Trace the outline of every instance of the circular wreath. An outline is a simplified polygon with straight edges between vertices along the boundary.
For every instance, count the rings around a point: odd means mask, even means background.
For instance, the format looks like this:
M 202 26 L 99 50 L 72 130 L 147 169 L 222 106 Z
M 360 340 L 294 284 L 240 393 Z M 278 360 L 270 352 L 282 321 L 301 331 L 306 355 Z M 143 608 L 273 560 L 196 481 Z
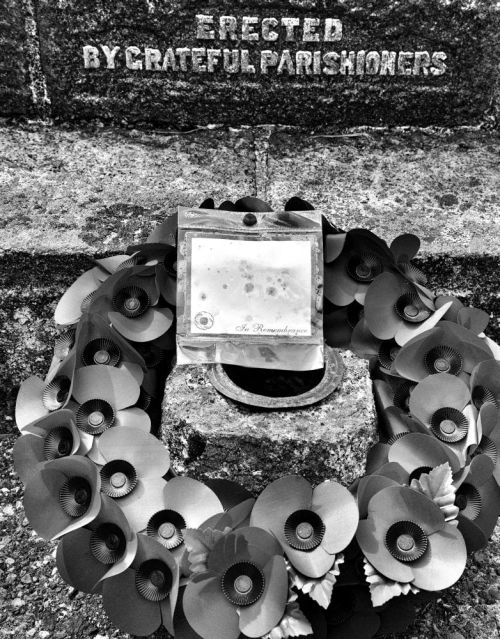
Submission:
M 449 296 L 436 296 L 426 286 L 426 276 L 411 263 L 419 248 L 419 239 L 409 234 L 398 236 L 390 246 L 365 228 L 343 232 L 324 221 L 324 338 L 331 347 L 347 347 L 370 362 L 380 426 L 380 441 L 369 450 L 365 473 L 348 488 L 328 479 L 314 488 L 301 476 L 286 476 L 272 482 L 255 498 L 243 487 L 229 480 L 200 481 L 174 475 L 167 450 L 157 438 L 165 377 L 171 369 L 175 343 L 176 261 L 176 217 L 168 217 L 143 245 L 129 247 L 126 254 L 100 259 L 67 290 L 57 305 L 54 322 L 62 328 L 46 380 L 31 376 L 20 386 L 15 415 L 21 435 L 14 447 L 15 468 L 25 485 L 24 508 L 31 525 L 43 539 L 59 539 L 56 564 L 63 579 L 78 591 L 102 594 L 104 608 L 114 625 L 131 634 L 149 635 L 162 625 L 177 638 L 234 639 L 241 637 L 276 639 L 312 634 L 315 638 L 368 638 L 401 631 L 414 619 L 417 606 L 454 584 L 465 570 L 467 554 L 485 546 L 500 513 L 500 347 L 483 334 L 490 316 Z M 218 208 L 243 212 L 272 210 L 266 203 L 251 197 L 224 203 Z M 313 209 L 308 203 L 294 197 L 285 205 L 287 210 Z M 205 200 L 200 208 L 214 208 L 213 200 Z

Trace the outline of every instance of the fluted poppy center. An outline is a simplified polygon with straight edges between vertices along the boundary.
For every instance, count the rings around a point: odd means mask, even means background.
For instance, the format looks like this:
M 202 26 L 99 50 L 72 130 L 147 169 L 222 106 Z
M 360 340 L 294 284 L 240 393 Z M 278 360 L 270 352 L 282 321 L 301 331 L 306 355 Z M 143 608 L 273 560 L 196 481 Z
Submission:
M 385 544 L 392 556 L 399 561 L 407 563 L 415 561 L 424 555 L 428 546 L 428 537 L 420 526 L 410 521 L 399 521 L 390 526 L 386 533 Z
M 392 364 L 400 350 L 399 346 L 394 339 L 390 339 L 382 342 L 379 348 L 378 357 L 379 362 L 384 368 L 389 369 L 391 368 Z
M 432 468 L 428 466 L 424 466 L 416 468 L 412 471 L 409 477 L 409 485 L 413 479 L 417 479 L 418 480 L 422 474 L 427 474 L 431 472 Z
M 320 545 L 325 533 L 325 526 L 318 514 L 310 510 L 298 510 L 291 514 L 287 519 L 284 526 L 284 535 L 287 542 L 291 547 L 297 550 L 307 551 L 311 551 Z
M 467 436 L 469 423 L 467 419 L 461 411 L 451 407 L 444 407 L 434 412 L 431 418 L 430 423 L 431 429 L 433 433 L 437 438 L 446 443 L 455 443 L 462 440 Z
M 461 514 L 469 520 L 474 521 L 480 514 L 482 506 L 482 500 L 479 491 L 473 486 L 471 484 L 463 483 L 456 492 L 455 504 L 459 509 Z
M 93 399 L 87 401 L 80 405 L 76 413 L 76 421 L 78 428 L 89 434 L 96 435 L 100 434 L 109 428 L 114 423 L 115 417 L 114 410 L 108 402 L 98 399 Z
M 172 574 L 168 567 L 161 560 L 155 559 L 144 561 L 138 568 L 135 581 L 137 590 L 144 599 L 155 602 L 162 601 L 169 595 L 173 582 Z
M 132 318 L 140 316 L 146 311 L 150 304 L 150 300 L 146 290 L 138 286 L 132 285 L 119 290 L 116 294 L 113 300 L 114 309 L 116 310 L 126 317 Z
M 492 391 L 488 388 L 482 385 L 478 385 L 473 388 L 472 393 L 472 400 L 475 406 L 478 410 L 486 403 L 491 403 L 496 406 L 498 405 L 495 396 Z
M 475 452 L 475 455 L 484 454 L 491 458 L 495 465 L 496 465 L 498 458 L 498 452 L 496 444 L 489 438 L 485 436 L 483 436 Z
M 137 474 L 133 466 L 128 462 L 124 460 L 114 460 L 107 463 L 102 467 L 100 472 L 101 478 L 101 491 L 113 498 L 118 498 L 123 497 L 133 491 L 137 484 Z
M 63 406 L 68 397 L 71 385 L 71 380 L 64 376 L 56 376 L 45 388 L 42 395 L 42 402 L 46 409 L 50 411 L 57 410 Z
M 150 519 L 146 527 L 146 531 L 148 535 L 154 538 L 168 549 L 173 550 L 182 544 L 184 540 L 182 530 L 187 527 L 184 518 L 177 512 L 169 509 L 165 509 L 155 513 Z
M 90 549 L 95 558 L 100 562 L 104 564 L 113 564 L 120 560 L 124 553 L 126 548 L 126 540 L 123 532 L 116 524 L 110 523 L 103 523 L 92 534 L 90 540 Z
M 116 366 L 119 362 L 121 358 L 121 352 L 117 345 L 112 340 L 105 338 L 96 338 L 88 343 L 83 350 L 81 358 L 85 366 L 94 365 L 103 365 Z
M 111 357 L 108 351 L 104 350 L 98 350 L 94 355 L 93 359 L 96 364 L 108 364 L 110 361 Z
M 71 432 L 68 428 L 61 426 L 53 429 L 46 435 L 44 442 L 44 455 L 46 460 L 51 460 L 62 457 L 68 456 L 71 452 L 73 445 L 73 437 Z
M 364 253 L 360 255 L 352 255 L 348 261 L 346 267 L 347 272 L 351 278 L 360 283 L 370 283 L 378 275 L 382 272 L 383 268 L 379 258 L 375 255 L 371 253 Z
M 262 595 L 264 591 L 265 583 L 264 575 L 260 568 L 251 562 L 244 561 L 233 564 L 226 570 L 221 579 L 221 588 L 223 593 L 230 602 L 237 606 L 247 606 L 256 602 Z
M 434 347 L 425 354 L 424 359 L 425 366 L 430 374 L 443 373 L 448 373 L 453 375 L 457 375 L 462 371 L 463 361 L 461 354 L 453 348 L 448 346 L 439 345 Z
M 92 491 L 90 485 L 86 479 L 82 477 L 70 477 L 62 486 L 59 495 L 59 501 L 64 512 L 71 517 L 77 518 L 83 515 L 88 509 L 91 501 Z

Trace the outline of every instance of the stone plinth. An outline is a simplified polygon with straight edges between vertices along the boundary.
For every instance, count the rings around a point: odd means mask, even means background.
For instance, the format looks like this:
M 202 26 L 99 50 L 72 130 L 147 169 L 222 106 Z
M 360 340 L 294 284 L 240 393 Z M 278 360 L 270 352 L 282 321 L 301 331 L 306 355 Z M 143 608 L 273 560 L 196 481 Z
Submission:
M 193 3 L 183 0 L 168 3 L 157 0 L 118 0 L 112 3 L 99 0 L 39 0 L 37 13 L 42 55 L 54 116 L 64 119 L 102 118 L 138 123 L 168 124 L 183 127 L 209 123 L 248 124 L 281 123 L 300 126 L 405 125 L 453 125 L 477 123 L 492 115 L 498 71 L 498 11 L 489 0 L 447 2 L 439 0 L 361 2 L 357 0 L 329 3 L 313 0 L 235 1 Z
M 348 485 L 363 472 L 366 454 L 375 434 L 375 413 L 367 364 L 349 353 L 342 353 L 345 367 L 344 377 L 339 387 L 321 403 L 308 408 L 283 411 L 258 411 L 235 403 L 219 394 L 209 382 L 206 368 L 192 366 L 176 368 L 167 381 L 164 400 L 161 437 L 170 448 L 175 470 L 197 477 L 219 477 L 235 479 L 253 491 L 262 489 L 270 481 L 286 474 L 295 473 L 303 475 L 314 483 L 330 478 Z

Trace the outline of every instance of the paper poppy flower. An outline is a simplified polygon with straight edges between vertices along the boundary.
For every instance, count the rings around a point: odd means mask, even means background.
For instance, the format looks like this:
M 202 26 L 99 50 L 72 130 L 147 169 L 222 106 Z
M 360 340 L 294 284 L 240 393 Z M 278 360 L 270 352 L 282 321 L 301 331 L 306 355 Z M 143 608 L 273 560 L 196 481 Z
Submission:
M 138 382 L 128 370 L 100 364 L 80 368 L 74 373 L 73 396 L 77 403 L 74 409 L 77 426 L 81 433 L 82 442 L 87 448 L 87 453 L 91 459 L 97 463 L 101 463 L 96 447 L 96 438 L 110 428 L 123 427 L 134 427 L 149 432 L 151 424 L 148 415 L 141 409 L 134 406 L 140 397 L 140 388 Z
M 117 255 L 111 257 L 95 260 L 96 266 L 82 274 L 65 292 L 57 304 L 54 316 L 55 323 L 60 326 L 72 326 L 78 322 L 82 314 L 88 307 L 91 302 L 94 295 L 104 281 L 119 268 L 120 264 L 128 258 L 128 255 Z
M 79 323 L 75 337 L 76 369 L 83 367 L 82 366 L 103 365 L 127 369 L 140 386 L 142 383 L 146 366 L 142 357 L 129 342 L 110 326 L 108 321 L 99 315 L 95 314 L 85 313 Z
M 470 381 L 473 404 L 479 409 L 486 403 L 492 403 L 496 408 L 500 408 L 500 362 L 493 359 L 479 363 L 473 370 Z
M 466 458 L 472 447 L 476 447 L 478 443 L 478 433 L 476 423 L 476 409 L 470 404 L 471 394 L 467 385 L 459 378 L 447 373 L 441 373 L 427 377 L 418 383 L 413 390 L 409 399 L 409 408 L 411 415 L 424 424 L 441 442 L 450 447 L 457 456 L 462 467 L 466 465 Z
M 415 337 L 406 344 L 397 355 L 394 364 L 396 371 L 403 377 L 416 381 L 420 381 L 430 374 L 447 373 L 457 376 L 462 375 L 466 380 L 475 366 L 481 362 L 492 358 L 492 353 L 486 342 L 463 327 L 447 321 L 440 321 L 437 326 Z
M 114 282 L 111 292 L 111 307 L 108 313 L 108 318 L 115 329 L 128 340 L 135 342 L 150 342 L 162 336 L 169 330 L 173 323 L 173 314 L 170 308 L 160 308 L 156 306 L 159 300 L 159 290 L 154 273 L 146 266 L 133 268 L 133 273 L 125 272 L 125 276 L 121 277 Z
M 490 458 L 493 464 L 493 468 L 492 473 L 498 485 L 500 486 L 500 414 L 498 409 L 493 403 L 484 403 L 479 410 L 478 422 L 478 431 L 481 437 L 477 447 L 474 452 L 474 456 L 483 454 Z
M 174 635 L 173 618 L 179 587 L 179 573 L 177 564 L 167 549 L 153 539 L 139 534 L 137 551 L 130 567 L 119 574 L 105 579 L 102 583 L 103 607 L 112 623 L 125 632 L 141 636 L 150 635 L 161 626 L 165 627 L 170 634 Z
M 162 478 L 169 471 L 170 461 L 168 450 L 157 438 L 142 430 L 132 427 L 112 428 L 103 433 L 97 442 L 97 453 L 102 465 L 100 471 L 102 492 L 113 498 L 124 512 L 133 530 L 138 532 L 145 529 L 151 513 L 157 510 L 158 498 L 167 482 Z
M 205 639 L 238 639 L 240 632 L 251 638 L 261 637 L 272 630 L 280 621 L 285 610 L 288 597 L 288 575 L 281 547 L 274 537 L 260 528 L 246 527 L 225 535 L 216 543 L 208 556 L 207 571 L 196 576 L 188 584 L 184 593 L 183 608 L 187 621 L 196 633 Z
M 39 470 L 30 477 L 25 487 L 24 500 L 24 510 L 32 528 L 42 537 L 48 540 L 57 538 L 64 534 L 88 524 L 98 515 L 101 505 L 100 491 L 101 483 L 98 469 L 88 458 L 78 455 L 47 461 Z
M 177 255 L 175 247 L 164 243 L 151 243 L 147 243 L 128 247 L 127 251 L 131 256 L 129 262 L 131 264 L 144 266 L 149 268 L 142 269 L 142 274 L 149 273 L 154 274 L 156 280 L 156 284 L 160 293 L 165 301 L 172 306 L 176 306 L 177 290 L 177 277 L 175 266 Z
M 324 288 L 325 297 L 332 303 L 338 306 L 345 306 L 355 301 L 364 304 L 365 296 L 369 286 L 378 275 L 395 263 L 393 255 L 385 242 L 369 231 L 362 229 L 355 229 L 343 234 L 331 234 L 326 237 L 325 253 Z
M 219 513 L 223 513 L 223 506 L 214 492 L 201 482 L 187 477 L 174 477 L 168 481 L 156 495 L 151 497 L 148 504 L 149 512 L 145 532 L 169 549 L 178 560 L 185 550 L 183 532 L 185 528 L 197 528 L 209 518 Z
M 316 578 L 323 576 L 335 563 L 335 555 L 343 550 L 354 536 L 358 519 L 358 512 L 354 498 L 347 489 L 332 481 L 325 481 L 314 489 L 307 480 L 299 476 L 287 476 L 273 482 L 263 490 L 257 499 L 251 515 L 251 525 L 260 527 L 271 532 L 278 540 L 292 565 L 305 576 Z
M 119 507 L 114 501 L 105 495 L 101 495 L 101 508 L 96 518 L 85 527 L 65 534 L 58 544 L 56 556 L 56 564 L 61 575 L 68 584 L 80 591 L 88 593 L 100 592 L 102 588 L 102 580 L 113 576 L 122 572 L 129 567 L 136 554 L 137 546 L 137 537 L 131 529 L 125 516 Z
M 413 337 L 435 326 L 442 318 L 451 303 L 436 310 L 432 300 L 420 294 L 416 287 L 399 274 L 389 272 L 385 272 L 376 277 L 366 292 L 365 303 L 365 314 L 367 326 L 374 336 L 382 340 L 394 339 L 398 345 L 403 345 Z
M 363 315 L 363 306 L 355 301 L 348 305 L 341 307 L 337 307 L 329 303 L 325 304 L 323 324 L 325 341 L 330 347 L 341 347 L 346 348 L 350 346 L 353 330 Z
M 367 518 L 359 522 L 356 538 L 365 557 L 378 572 L 390 580 L 403 583 L 411 583 L 416 587 L 431 591 L 441 590 L 454 584 L 460 577 L 465 567 L 467 555 L 464 539 L 456 527 L 447 523 L 440 508 L 423 494 L 404 486 L 390 486 L 376 493 L 369 502 Z
M 75 365 L 75 355 L 71 351 L 58 368 L 52 371 L 51 376 L 44 381 L 36 376 L 29 376 L 21 385 L 16 400 L 15 417 L 17 426 L 22 433 L 27 425 L 51 413 L 67 406 L 71 398 Z
M 75 454 L 80 446 L 80 435 L 75 423 L 73 411 L 62 409 L 41 418 L 24 428 L 22 437 L 18 438 L 14 445 L 13 451 L 14 467 L 24 485 L 32 475 L 38 471 L 38 464 Z
M 459 510 L 458 519 L 458 528 L 464 536 L 468 552 L 473 552 L 485 546 L 493 531 L 500 515 L 500 488 L 493 476 L 494 464 L 491 458 L 482 453 L 474 458 L 459 480 L 455 482 L 456 490 L 455 503 Z

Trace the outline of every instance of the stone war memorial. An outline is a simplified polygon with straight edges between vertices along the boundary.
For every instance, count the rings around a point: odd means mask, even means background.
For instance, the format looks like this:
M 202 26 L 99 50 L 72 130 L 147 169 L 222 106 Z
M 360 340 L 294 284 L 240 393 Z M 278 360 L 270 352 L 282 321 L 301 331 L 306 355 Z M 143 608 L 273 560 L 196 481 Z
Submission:
M 140 636 L 215 639 L 310 637 L 316 639 L 490 639 L 500 632 L 500 353 L 500 136 L 500 4 L 485 0 L 207 0 L 0 0 L 0 537 L 0 637 L 127 639 Z

